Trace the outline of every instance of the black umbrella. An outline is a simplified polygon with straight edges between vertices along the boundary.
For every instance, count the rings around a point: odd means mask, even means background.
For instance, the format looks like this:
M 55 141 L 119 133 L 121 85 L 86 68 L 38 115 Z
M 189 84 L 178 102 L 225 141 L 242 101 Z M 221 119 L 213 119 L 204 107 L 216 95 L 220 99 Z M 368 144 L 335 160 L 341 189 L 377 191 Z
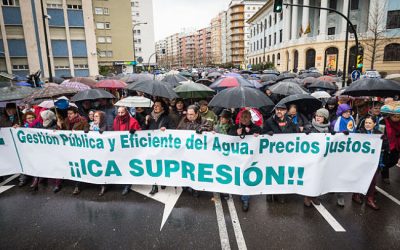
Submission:
M 126 89 L 132 90 L 139 91 L 153 96 L 169 98 L 170 99 L 178 98 L 178 96 L 174 91 L 169 83 L 156 80 L 145 80 L 147 81 L 142 81 L 137 83 L 129 84 Z
M 310 89 L 314 89 L 331 90 L 336 90 L 337 88 L 333 83 L 325 81 L 318 80 L 312 83 L 312 84 L 307 87 Z
M 282 104 L 286 105 L 288 107 L 292 104 L 296 104 L 297 108 L 297 109 L 300 113 L 307 114 L 311 114 L 315 112 L 317 110 L 322 107 L 322 102 L 316 98 L 308 94 L 295 94 L 297 95 L 292 95 L 284 98 L 276 105 Z
M 270 81 L 274 81 L 278 79 L 278 76 L 274 74 L 264 74 L 260 76 L 261 81 L 264 82 Z
M 274 104 L 269 97 L 268 97 L 262 92 L 256 89 L 240 86 L 226 89 L 220 92 L 210 101 L 209 106 L 217 107 L 230 108 L 234 108 L 251 107 L 258 108 L 268 106 L 274 106 Z
M 53 82 L 59 84 L 60 84 L 65 81 L 65 79 L 60 77 L 53 77 Z
M 303 78 L 302 79 L 309 77 L 312 77 L 317 78 L 322 76 L 322 74 L 318 72 L 306 72 L 308 73 L 304 73 L 300 75 L 299 74 L 299 78 Z
M 188 81 L 188 79 L 183 76 L 179 74 L 175 74 L 177 75 L 169 75 L 165 76 L 162 80 L 164 82 L 166 82 L 170 84 L 170 86 L 175 87 L 181 85 L 180 81 L 181 82 L 184 81 Z
M 217 78 L 221 76 L 222 74 L 218 72 L 212 72 L 208 74 L 207 77 L 208 78 Z
M 203 78 L 198 80 L 197 79 L 196 83 L 200 83 L 205 85 L 208 86 L 211 84 L 212 84 L 213 81 L 210 80 L 206 78 Z
M 303 88 L 302 89 L 298 83 L 286 81 L 282 81 L 284 82 L 279 82 L 269 87 L 272 93 L 277 94 L 283 95 L 287 96 L 297 94 L 307 94 L 307 93 Z
M 16 100 L 24 99 L 25 98 L 32 94 L 35 90 L 35 88 L 27 87 L 12 86 L 10 87 L 1 87 L 0 90 L 0 101 L 2 102 Z
M 400 84 L 394 81 L 386 79 L 378 78 L 366 78 L 353 82 L 341 95 L 358 96 L 367 96 L 388 97 L 392 97 L 400 94 Z
M 269 74 L 276 75 L 278 76 L 280 73 L 278 71 L 271 69 L 266 69 L 268 70 L 265 70 L 261 73 L 265 74 Z
M 115 96 L 108 92 L 104 90 L 100 89 L 88 89 L 90 90 L 85 90 L 81 92 L 78 93 L 71 98 L 71 101 L 75 101 L 73 102 L 80 101 L 88 100 L 105 99 L 114 99 L 115 97 Z

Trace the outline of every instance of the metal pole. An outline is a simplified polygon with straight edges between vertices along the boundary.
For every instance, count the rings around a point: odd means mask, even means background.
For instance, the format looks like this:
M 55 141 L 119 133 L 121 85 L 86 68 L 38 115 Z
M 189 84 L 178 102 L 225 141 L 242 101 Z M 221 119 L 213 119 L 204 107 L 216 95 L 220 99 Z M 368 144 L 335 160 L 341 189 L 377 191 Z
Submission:
M 346 27 L 346 31 L 345 44 L 344 57 L 344 61 L 342 83 L 342 88 L 345 87 L 346 83 L 347 67 L 348 42 L 349 32 L 349 25 L 347 22 Z M 347 17 L 349 17 L 350 16 L 351 2 L 352 1 L 348 0 L 348 8 Z
M 44 11 L 43 0 L 40 1 L 41 5 L 42 17 L 44 32 L 45 44 L 47 56 L 48 67 L 49 71 L 49 81 L 51 82 L 53 81 L 52 68 L 50 56 L 48 40 L 47 28 L 46 21 L 47 17 L 44 13 Z

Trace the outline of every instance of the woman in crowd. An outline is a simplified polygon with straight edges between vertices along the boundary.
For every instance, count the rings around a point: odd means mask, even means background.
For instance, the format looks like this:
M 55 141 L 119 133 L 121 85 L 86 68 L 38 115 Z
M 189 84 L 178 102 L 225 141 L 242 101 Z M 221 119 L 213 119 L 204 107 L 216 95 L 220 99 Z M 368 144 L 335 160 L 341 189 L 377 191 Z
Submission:
M 367 115 L 364 120 L 363 125 L 363 127 L 359 129 L 359 133 L 372 135 L 373 134 L 383 134 L 377 129 L 376 128 L 376 122 L 377 118 L 375 116 L 371 115 Z M 376 183 L 377 176 L 378 172 L 378 167 L 377 170 L 374 175 L 368 190 L 366 197 L 367 199 L 367 203 L 366 201 L 367 206 L 375 210 L 379 210 L 380 209 L 378 205 L 377 205 L 375 201 Z M 359 194 L 356 193 L 352 195 L 352 200 L 356 203 L 361 205 L 363 202 L 363 197 Z M 383 144 L 383 148 L 386 148 L 386 140 L 384 140 Z
M 82 116 L 78 113 L 78 109 L 75 107 L 69 107 L 67 110 L 67 119 L 65 120 L 66 130 L 77 131 L 89 131 L 89 125 L 86 118 Z M 80 192 L 80 182 L 76 181 L 75 183 L 75 187 L 72 194 L 77 196 Z
M 94 116 L 95 110 L 91 109 L 88 114 L 88 122 L 90 123 L 94 121 Z
M 178 99 L 175 101 L 175 105 L 170 115 L 171 119 L 171 123 L 172 122 L 174 127 L 176 128 L 181 120 L 185 117 L 186 113 L 186 108 L 183 99 Z
M 145 121 L 145 129 L 148 130 L 157 130 L 162 129 L 160 130 L 170 129 L 171 127 L 169 115 L 169 107 L 163 100 L 159 99 L 154 102 L 154 103 L 152 112 L 148 115 L 146 116 Z M 153 195 L 158 192 L 158 187 L 157 185 L 153 185 L 150 194 Z M 165 189 L 165 185 L 160 188 Z
M 399 159 L 400 145 L 400 114 L 391 114 L 387 117 L 383 119 L 381 123 L 384 131 L 385 137 L 387 138 L 389 145 L 389 149 L 385 150 L 383 158 L 384 168 L 382 169 L 381 176 L 385 184 L 390 184 L 389 175 L 389 169 L 397 164 Z
M 336 114 L 338 105 L 338 103 L 335 97 L 331 97 L 327 102 L 325 106 L 325 107 L 329 112 L 329 122 L 332 123 L 337 118 Z
M 212 125 L 208 123 L 208 121 L 200 115 L 200 107 L 196 105 L 189 105 L 187 109 L 186 117 L 183 118 L 177 127 L 177 129 L 184 130 L 193 130 L 197 132 L 197 133 L 201 133 L 204 131 L 211 131 Z M 193 188 L 187 188 L 187 191 L 193 195 L 195 197 L 199 197 L 200 193 L 196 190 L 191 189 Z
M 6 105 L 4 114 L 0 117 L 0 128 L 3 127 L 12 127 L 17 124 L 21 125 L 22 123 L 22 119 L 23 115 L 17 108 L 16 104 L 14 103 L 7 103 Z
M 140 130 L 141 130 L 141 128 L 137 120 L 130 115 L 126 107 L 118 107 L 117 114 L 116 118 L 114 119 L 113 126 L 113 130 L 116 131 L 128 131 L 131 133 L 135 133 L 135 131 Z M 132 185 L 126 184 L 123 189 L 122 194 L 124 196 L 128 194 L 131 186 Z
M 320 108 L 322 109 L 317 110 L 315 116 L 312 120 L 311 124 L 307 125 L 305 128 L 305 132 L 306 134 L 311 133 L 330 133 L 329 111 L 324 108 Z M 311 202 L 315 204 L 316 205 L 320 205 L 320 201 L 316 198 L 318 197 L 311 197 L 305 196 L 304 199 L 304 205 L 307 207 L 311 207 Z

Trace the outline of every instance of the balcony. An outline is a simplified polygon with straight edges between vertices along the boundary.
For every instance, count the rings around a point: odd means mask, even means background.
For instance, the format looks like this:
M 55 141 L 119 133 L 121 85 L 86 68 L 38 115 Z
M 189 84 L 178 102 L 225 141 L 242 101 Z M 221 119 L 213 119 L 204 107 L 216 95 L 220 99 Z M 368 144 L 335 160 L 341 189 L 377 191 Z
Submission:
M 239 5 L 235 6 L 231 8 L 231 12 L 230 15 L 232 16 L 236 14 L 243 14 L 244 12 L 244 5 Z
M 236 15 L 231 15 L 231 22 L 234 21 L 244 21 L 245 19 L 245 18 L 244 14 L 234 14 Z

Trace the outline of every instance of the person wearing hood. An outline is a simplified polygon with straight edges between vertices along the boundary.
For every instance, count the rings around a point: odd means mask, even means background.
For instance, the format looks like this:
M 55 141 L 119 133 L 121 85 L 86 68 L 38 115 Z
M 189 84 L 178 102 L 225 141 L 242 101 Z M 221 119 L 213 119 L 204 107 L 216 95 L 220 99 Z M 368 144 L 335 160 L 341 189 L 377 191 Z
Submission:
M 333 97 L 329 99 L 326 104 L 325 107 L 329 112 L 329 122 L 331 123 L 338 118 L 336 114 L 338 105 L 338 103 L 335 97 Z
M 317 109 L 315 116 L 312 120 L 311 124 L 308 124 L 305 128 L 305 132 L 306 134 L 313 133 L 329 133 L 331 132 L 329 119 L 329 112 L 326 108 L 322 108 L 318 110 Z M 311 207 L 311 202 L 315 204 L 316 205 L 320 205 L 320 202 L 317 197 L 311 197 L 305 196 L 304 199 L 304 205 L 307 207 Z
M 356 131 L 356 124 L 354 119 L 351 114 L 352 110 L 352 108 L 347 104 L 340 104 L 338 107 L 336 114 L 339 117 L 333 122 L 332 127 L 335 132 L 344 132 L 346 131 L 351 133 Z

